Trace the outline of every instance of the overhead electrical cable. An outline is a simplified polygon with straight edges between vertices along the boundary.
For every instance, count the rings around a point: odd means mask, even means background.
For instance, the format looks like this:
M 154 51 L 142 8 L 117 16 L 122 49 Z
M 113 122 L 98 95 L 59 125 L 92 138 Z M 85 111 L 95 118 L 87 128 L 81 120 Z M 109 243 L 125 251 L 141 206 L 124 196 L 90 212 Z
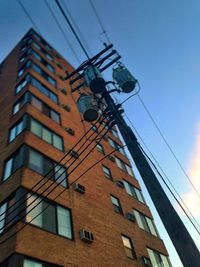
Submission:
M 84 43 L 85 48 L 86 48 L 90 55 L 91 56 L 92 56 L 92 52 L 82 33 L 81 32 L 81 31 L 74 19 L 71 13 L 67 7 L 67 6 L 64 0 L 61 0 L 62 4 L 70 19 L 73 24 L 75 29 L 79 36 L 82 40 Z
M 20 209 L 20 212 L 11 220 L 6 222 L 6 223 L 0 230 L 0 231 L 2 230 L 13 221 L 15 220 L 15 218 L 19 217 L 20 214 L 23 214 L 23 218 L 32 211 L 35 207 L 41 203 L 41 201 L 47 198 L 47 196 L 65 180 L 65 178 L 62 179 L 62 180 L 55 184 L 55 183 L 50 184 L 44 191 L 40 193 L 40 196 L 39 196 L 30 203 L 25 207 L 23 208 L 25 209 Z M 77 168 L 88 156 L 93 150 L 96 146 L 96 143 L 95 144 L 91 150 L 85 155 L 83 159 L 81 159 L 77 166 L 74 167 L 68 174 L 68 176 L 74 172 Z M 32 206 L 33 203 L 36 202 L 37 199 L 41 197 L 43 199 L 38 203 L 30 210 L 25 214 L 24 215 L 24 211 L 29 207 Z M 63 175 L 65 171 L 59 175 L 55 181 L 59 180 L 59 178 Z M 9 232 L 9 227 L 8 229 L 4 230 L 3 234 L 5 234 L 8 230 Z M 102 137 L 100 141 L 102 140 L 102 138 L 107 134 L 107 130 L 106 132 Z M 49 191 L 49 190 L 52 185 L 55 186 Z M 43 195 L 46 191 L 48 192 L 45 196 Z M 33 195 L 37 192 L 33 192 L 33 194 L 31 195 Z M 92 140 L 90 144 L 94 143 L 93 142 Z M 98 144 L 99 142 L 99 141 L 97 142 Z M 104 130 L 103 128 L 102 131 Z M 68 186 L 67 188 L 69 188 Z M 85 153 L 85 150 L 84 151 Z M 18 207 L 19 209 L 19 206 Z
M 70 150 L 58 161 L 54 167 L 59 167 L 55 173 L 54 171 L 54 174 L 61 170 L 64 165 L 63 164 L 65 164 L 69 162 L 72 158 L 72 157 L 69 159 L 64 163 L 61 162 L 68 156 L 70 156 L 70 154 L 76 147 L 77 151 L 78 152 L 86 143 L 86 141 L 82 144 L 80 148 L 77 149 L 77 146 L 80 145 L 81 141 L 84 139 L 85 135 L 91 132 L 93 133 L 89 136 L 92 137 L 93 135 L 97 136 L 96 135 L 92 129 L 92 127 L 91 126 L 85 134 L 84 132 L 84 134 Z M 51 175 L 53 171 L 53 169 L 51 169 L 43 176 L 42 177 L 30 190 L 31 191 L 35 190 L 35 192 L 42 188 L 45 184 L 49 182 L 49 179 L 45 180 L 45 178 L 49 177 L 50 173 Z M 5 214 L 5 213 L 11 209 L 13 213 L 13 206 L 15 205 L 23 199 L 25 195 L 24 195 L 16 201 L 15 204 L 8 207 L 7 211 L 0 214 L 1 215 Z M 100 118 L 96 123 L 101 122 Z M 44 181 L 44 182 L 41 186 L 40 183 Z M 40 187 L 36 189 L 37 185 L 38 187 L 40 184 Z M 100 125 L 96 128 L 98 129 L 100 126 Z M 0 221 L 1 222 L 3 219 L 0 220 Z M 60 166 L 61 163 L 62 165 Z M 10 216 L 10 213 L 9 214 Z
M 190 210 L 179 194 L 169 178 L 160 165 L 156 159 L 153 155 L 148 147 L 137 130 L 134 126 L 132 122 L 128 117 L 126 113 L 125 114 L 126 118 L 127 118 L 131 125 L 131 126 L 143 144 L 153 159 L 155 161 L 154 166 L 155 164 L 156 163 L 159 168 L 165 177 L 168 181 L 175 192 L 179 198 L 182 203 L 185 207 L 198 228 L 200 232 L 200 226 L 199 224 L 192 213 L 191 212 Z
M 140 95 L 138 95 L 138 98 L 143 107 L 149 116 L 151 120 L 158 132 L 162 138 L 164 142 L 170 151 L 176 161 L 184 174 L 187 179 L 196 193 L 200 200 L 200 195 L 190 178 L 189 176 L 182 165 L 172 148 L 169 143 L 166 139 L 164 135 L 156 122 L 153 117 L 151 113 L 145 104 Z
M 111 43 L 111 42 L 108 35 L 106 30 L 102 22 L 102 20 L 101 20 L 96 8 L 92 0 L 89 0 L 89 2 L 96 17 L 99 23 L 102 30 L 102 34 L 104 34 L 109 44 Z
M 67 44 L 71 50 L 78 63 L 80 64 L 81 62 L 75 50 L 69 40 L 67 36 L 62 28 L 60 23 L 59 22 L 52 9 L 47 0 L 44 0 L 45 3 L 55 22 L 60 30 Z
M 25 7 L 20 0 L 17 0 L 17 1 L 26 15 L 31 22 L 34 27 L 37 31 L 37 32 L 41 34 L 39 29 L 32 18 L 31 17 L 29 13 Z
M 74 28 L 71 23 L 69 19 L 65 13 L 63 9 L 58 0 L 55 0 L 56 3 L 64 17 L 68 24 L 70 28 L 78 42 L 81 47 L 87 58 L 88 59 L 90 59 L 89 55 L 82 43 Z
M 59 169 L 58 168 L 56 172 L 54 172 L 53 169 L 52 169 L 39 180 L 30 190 L 31 191 L 38 185 L 39 185 L 41 181 L 44 181 L 44 183 L 38 188 L 33 192 L 36 193 L 47 183 L 49 183 L 49 179 L 44 180 L 45 177 L 51 178 L 52 175 L 54 175 L 62 169 L 72 158 L 71 156 L 71 158 L 67 160 L 63 165 L 63 162 Z M 10 216 L 11 214 L 15 212 L 18 208 L 17 204 L 21 202 L 21 200 L 23 200 L 26 195 L 25 193 L 24 195 L 19 198 L 13 205 L 10 205 L 6 211 L 6 212 L 5 212 L 1 214 L 0 215 L 7 213 L 6 217 Z M 69 152 L 65 154 L 65 155 L 59 162 L 56 166 L 59 166 L 59 163 L 68 155 L 70 155 L 70 153 L 76 146 L 80 144 L 80 139 L 70 150 Z M 98 136 L 92 130 L 91 138 L 94 134 L 95 136 L 95 137 L 89 145 L 85 148 L 83 150 L 79 155 L 79 157 L 82 153 L 86 152 L 85 151 L 89 146 Z M 81 148 L 87 143 L 87 140 L 86 140 L 77 151 L 77 154 Z M 75 158 L 74 160 L 68 167 L 68 168 L 71 167 L 76 160 Z M 88 131 L 88 132 L 91 131 L 92 128 L 91 127 Z M 52 183 L 50 186 L 54 184 L 54 181 L 52 181 Z M 84 137 L 84 134 L 81 139 L 81 141 Z M 63 175 L 65 171 L 61 174 L 61 176 Z M 41 193 L 39 194 L 41 194 L 47 190 L 45 189 L 46 190 Z M 57 180 L 60 178 L 58 177 L 56 180 Z M 7 211 L 11 210 L 11 212 L 9 212 Z M 0 221 L 1 222 L 3 219 L 0 220 Z M 30 194 L 29 199 L 31 196 Z M 26 201 L 28 199 L 27 197 Z M 98 128 L 101 126 L 97 127 Z M 48 176 L 51 175 L 50 177 Z
M 64 188 L 57 196 L 52 199 L 52 201 L 56 200 L 60 195 L 76 182 L 86 173 L 95 166 L 109 156 L 116 151 L 120 149 L 121 148 L 118 148 L 114 150 L 95 163 L 91 166 L 82 174 L 70 184 L 69 183 L 68 188 Z M 19 232 L 21 231 L 28 225 L 36 218 L 42 214 L 49 206 L 51 204 L 47 204 L 43 210 L 34 217 L 29 222 L 25 222 L 23 226 L 14 233 L 9 236 L 0 242 L 0 244 L 4 243 L 5 242 L 14 236 Z M 101 140 L 98 141 L 99 144 L 103 138 L 107 133 L 110 129 L 111 128 L 108 128 L 105 133 Z M 96 145 L 95 143 L 95 145 L 89 152 L 86 156 L 86 157 L 95 149 Z M 46 198 L 55 188 L 49 192 L 48 193 L 45 197 Z M 31 211 L 30 209 L 30 212 L 38 205 L 41 203 L 37 203 Z M 56 187 L 60 185 L 58 184 L 56 184 Z M 0 238 L 2 237 L 3 233 L 2 233 Z M 62 182 L 61 180 L 60 184 Z
M 184 208 L 180 202 L 172 191 L 168 184 L 167 184 L 165 180 L 153 162 L 141 146 L 139 145 L 141 150 L 144 155 L 154 168 L 162 180 L 165 185 L 168 189 L 178 204 L 189 220 L 196 230 L 199 235 L 200 235 L 200 231 L 196 226 L 188 215 Z

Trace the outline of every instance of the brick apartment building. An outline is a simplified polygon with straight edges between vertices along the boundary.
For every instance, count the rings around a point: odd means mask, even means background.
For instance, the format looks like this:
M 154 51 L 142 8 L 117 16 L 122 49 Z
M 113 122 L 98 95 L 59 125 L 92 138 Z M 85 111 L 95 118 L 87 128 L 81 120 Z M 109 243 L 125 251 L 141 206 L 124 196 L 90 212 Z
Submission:
M 85 131 L 81 122 L 81 118 L 74 101 L 79 97 L 78 93 L 71 94 L 70 83 L 62 78 L 73 70 L 72 66 L 53 48 L 39 35 L 31 29 L 22 39 L 1 64 L 0 85 L 0 126 L 0 240 L 0 267 L 54 267 L 58 266 L 73 267 L 130 267 L 141 267 L 148 266 L 171 267 L 165 247 L 155 227 L 151 213 L 144 199 L 138 182 L 135 177 L 125 152 L 122 148 L 103 160 L 80 178 L 77 183 L 67 188 L 71 183 L 92 165 L 114 149 L 122 145 L 115 127 L 108 131 L 105 138 L 97 145 L 94 140 L 88 149 L 82 155 L 79 149 L 82 144 L 89 145 L 91 139 L 98 135 L 105 125 L 94 125 L 87 136 L 93 135 L 88 140 L 84 138 L 80 141 L 85 132 L 92 126 L 85 122 Z M 79 164 L 92 146 L 97 146 L 86 159 Z M 79 141 L 79 148 L 70 149 Z M 59 163 L 61 158 L 68 152 L 68 156 Z M 50 186 L 54 189 L 50 193 Z

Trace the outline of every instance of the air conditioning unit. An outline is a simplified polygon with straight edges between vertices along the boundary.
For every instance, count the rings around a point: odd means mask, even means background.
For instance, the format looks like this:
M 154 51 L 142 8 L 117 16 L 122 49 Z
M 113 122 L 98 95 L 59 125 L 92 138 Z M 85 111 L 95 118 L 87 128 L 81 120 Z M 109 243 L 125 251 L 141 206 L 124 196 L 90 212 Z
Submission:
M 113 162 L 115 162 L 115 158 L 113 156 L 109 155 L 108 158 Z
M 71 128 L 66 127 L 65 129 L 67 133 L 68 132 L 70 135 L 74 136 L 75 135 L 75 131 Z
M 135 216 L 133 213 L 126 213 L 125 216 L 129 221 L 135 222 L 136 221 Z
M 78 157 L 79 159 L 79 155 L 78 152 L 74 151 L 76 150 L 71 150 L 69 154 L 71 154 L 69 155 L 77 159 Z
M 145 267 L 152 267 L 152 265 L 150 260 L 151 259 L 145 256 L 142 256 L 141 259 L 142 262 Z
M 65 89 L 61 89 L 61 92 L 66 95 L 67 95 L 67 91 Z M 58 77 L 62 79 L 64 78 L 62 77 Z
M 83 194 L 85 193 L 85 187 L 82 185 L 78 183 L 75 183 L 73 186 L 73 187 L 75 191 L 80 193 Z
M 83 241 L 88 243 L 92 243 L 94 239 L 93 236 L 94 235 L 90 232 L 83 229 L 81 229 L 79 233 L 80 233 L 80 239 Z
M 62 105 L 63 108 L 68 112 L 72 111 L 71 110 L 71 108 L 67 105 Z
M 124 183 L 122 181 L 118 180 L 114 183 L 117 183 L 115 184 L 121 188 L 124 188 Z

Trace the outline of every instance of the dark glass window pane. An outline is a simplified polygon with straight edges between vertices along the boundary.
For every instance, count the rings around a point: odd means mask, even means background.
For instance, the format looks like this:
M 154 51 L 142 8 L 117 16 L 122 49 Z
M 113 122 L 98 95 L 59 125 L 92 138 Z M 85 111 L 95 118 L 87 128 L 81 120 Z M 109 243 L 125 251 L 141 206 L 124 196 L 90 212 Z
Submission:
M 53 171 L 54 163 L 52 161 L 47 158 L 44 158 L 44 163 L 43 161 L 44 167 L 43 166 L 44 171 L 43 174 L 48 178 L 53 180 L 54 178 L 54 169 Z
M 50 109 L 47 105 L 43 104 L 43 113 L 49 117 L 50 117 Z
M 63 151 L 63 143 L 62 138 L 55 134 L 53 134 L 53 146 L 54 146 L 60 150 Z
M 52 110 L 50 110 L 50 116 L 55 122 L 60 123 L 60 117 L 58 113 Z
M 55 163 L 54 171 L 55 173 L 54 172 L 55 181 L 65 187 L 67 186 L 67 178 L 66 169 L 60 165 L 58 165 Z
M 40 123 L 33 119 L 31 119 L 30 126 L 30 131 L 36 135 L 41 138 L 42 136 L 42 125 Z
M 58 99 L 56 95 L 54 93 L 50 92 L 50 99 L 56 103 L 58 103 Z
M 22 146 L 19 150 L 19 152 L 14 156 L 13 167 L 13 172 L 22 166 L 24 162 L 24 146 Z
M 43 228 L 54 233 L 56 233 L 56 210 L 55 206 L 52 205 L 46 202 L 44 202 L 43 205 L 44 210 L 42 215 L 43 219 L 42 222 L 43 220 L 42 224 Z
M 50 144 L 52 144 L 52 132 L 48 130 L 48 129 L 43 127 L 42 130 L 42 139 L 49 143 Z
M 42 111 L 42 102 L 37 98 L 33 96 L 31 96 L 31 104 L 36 108 L 41 111 Z
M 12 174 L 13 159 L 14 158 L 10 158 L 10 159 L 6 161 L 4 168 L 3 182 L 4 181 Z
M 41 174 L 43 174 L 44 170 L 43 172 L 43 156 L 39 153 L 31 149 L 29 151 L 29 160 L 28 164 L 29 168 L 30 168 Z

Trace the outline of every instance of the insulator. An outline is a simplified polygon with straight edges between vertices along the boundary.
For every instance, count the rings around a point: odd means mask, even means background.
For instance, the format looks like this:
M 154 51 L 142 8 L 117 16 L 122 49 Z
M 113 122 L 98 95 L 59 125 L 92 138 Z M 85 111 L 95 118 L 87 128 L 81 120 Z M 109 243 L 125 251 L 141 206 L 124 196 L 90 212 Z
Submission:
M 100 70 L 95 66 L 89 66 L 84 72 L 84 77 L 86 81 L 87 86 L 89 86 L 94 94 L 98 94 L 103 92 L 105 89 L 106 83 L 101 74 Z
M 84 95 L 82 94 L 77 101 L 77 105 L 79 112 L 81 112 L 83 115 L 83 117 L 86 121 L 91 122 L 97 120 L 98 116 L 99 116 L 98 111 L 98 106 L 96 101 L 92 96 L 88 95 Z
M 118 67 L 113 69 L 113 71 L 112 75 L 113 79 L 118 85 L 124 93 L 128 93 L 132 92 L 135 88 L 137 81 L 127 69 L 123 66 L 118 66 Z

